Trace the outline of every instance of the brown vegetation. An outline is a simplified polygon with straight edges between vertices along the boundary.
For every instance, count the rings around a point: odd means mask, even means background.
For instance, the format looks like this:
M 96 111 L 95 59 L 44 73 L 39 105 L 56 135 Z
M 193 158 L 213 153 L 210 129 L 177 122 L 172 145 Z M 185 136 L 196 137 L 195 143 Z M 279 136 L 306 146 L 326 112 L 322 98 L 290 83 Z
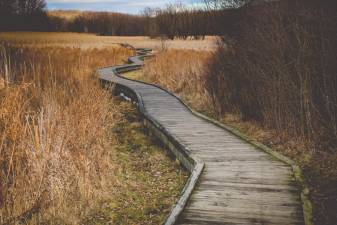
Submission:
M 0 31 L 26 30 L 34 31 L 41 30 L 45 30 L 49 28 L 48 24 L 49 24 L 47 15 L 44 10 L 46 6 L 45 0 L 0 0 Z
M 52 10 L 47 12 L 48 16 L 58 18 L 65 19 L 69 21 L 71 21 L 75 19 L 75 18 L 79 16 L 83 13 L 82 11 L 74 10 Z
M 211 57 L 212 53 L 205 51 L 183 50 L 168 50 L 157 54 L 154 58 L 146 61 L 143 71 L 143 76 L 139 76 L 145 80 L 159 85 L 179 95 L 194 106 L 198 106 L 198 109 L 203 109 L 204 107 L 208 107 L 208 101 L 209 99 L 205 87 L 204 75 L 206 67 L 206 63 Z
M 107 133 L 114 121 L 113 115 L 116 110 L 110 102 L 109 94 L 99 89 L 99 84 L 90 77 L 92 67 L 99 65 L 93 56 L 100 52 L 91 52 L 91 58 L 78 49 L 47 48 L 43 49 L 18 49 L 2 46 L 1 53 L 1 73 L 5 81 L 5 86 L 1 91 L 1 115 L 0 120 L 1 148 L 1 177 L 2 183 L 1 194 L 3 198 L 1 212 L 2 222 L 29 221 L 34 214 L 43 210 L 44 220 L 65 217 L 70 220 L 74 220 L 85 206 L 89 204 L 92 198 L 102 198 L 102 188 L 105 181 L 99 178 L 108 175 L 114 166 L 109 159 L 111 153 L 104 151 L 109 143 Z M 110 49 L 109 53 L 119 57 L 119 62 L 128 52 L 120 49 Z M 34 216 L 33 221 L 37 222 L 38 217 Z
M 120 63 L 133 52 L 122 48 L 111 48 L 103 50 L 55 47 L 43 47 L 37 48 L 27 47 L 17 48 L 1 44 L 0 64 L 0 218 L 0 224 L 24 223 L 29 224 L 105 224 L 109 223 L 120 224 L 157 224 L 163 221 L 185 181 L 185 175 L 167 159 L 161 151 L 150 142 L 142 132 L 142 127 L 135 112 L 111 97 L 110 91 L 103 91 L 93 71 L 99 67 Z M 123 109 L 127 110 L 125 115 L 121 113 Z
M 71 21 L 59 21 L 62 23 L 58 25 L 62 31 L 82 32 L 91 33 L 95 33 L 101 35 L 114 35 L 121 36 L 125 35 L 132 36 L 137 36 L 144 35 L 143 22 L 144 18 L 140 16 L 117 13 L 99 12 L 84 12 L 78 16 Z
M 232 24 L 235 20 L 237 15 L 236 11 L 232 9 L 225 9 L 213 11 L 191 9 L 180 4 L 171 4 L 162 9 L 158 9 L 146 8 L 141 15 L 131 15 L 118 13 L 96 12 L 83 12 L 74 17 L 73 11 L 69 12 L 69 16 L 65 16 L 67 12 L 59 13 L 50 13 L 50 26 L 53 31 L 64 31 L 94 33 L 101 35 L 134 36 L 150 36 L 151 38 L 176 39 L 194 39 L 196 40 L 203 39 L 208 35 L 215 35 L 222 34 L 232 28 Z
M 236 33 L 232 36 L 230 48 L 220 48 L 211 62 L 206 77 L 206 87 L 212 98 L 218 115 L 235 114 L 245 121 L 253 122 L 267 129 L 274 130 L 273 143 L 287 143 L 284 150 L 287 154 L 301 162 L 308 180 L 312 187 L 312 198 L 315 205 L 314 211 L 317 224 L 332 224 L 337 221 L 336 213 L 337 179 L 336 155 L 337 141 L 337 78 L 336 73 L 337 47 L 336 36 L 337 32 L 336 1 L 303 1 L 282 1 L 265 4 L 252 4 L 240 9 L 241 16 Z
M 207 36 L 204 40 L 167 40 L 153 39 L 143 36 L 131 37 L 133 36 L 98 36 L 94 34 L 85 34 L 61 32 L 0 32 L 0 40 L 8 42 L 18 47 L 23 46 L 30 46 L 35 48 L 40 47 L 67 47 L 84 49 L 90 49 L 94 48 L 99 49 L 121 46 L 117 43 L 128 43 L 137 48 L 151 48 L 155 50 L 159 50 L 163 48 L 170 49 L 190 49 L 211 51 L 215 51 L 217 46 L 215 43 L 216 37 Z

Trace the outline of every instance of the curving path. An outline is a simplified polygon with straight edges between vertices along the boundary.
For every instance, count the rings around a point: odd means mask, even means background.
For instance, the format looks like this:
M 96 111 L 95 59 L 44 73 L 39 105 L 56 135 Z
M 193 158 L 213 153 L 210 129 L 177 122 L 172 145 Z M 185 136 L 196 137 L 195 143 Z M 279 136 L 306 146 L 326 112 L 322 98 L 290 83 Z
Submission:
M 190 168 L 192 175 L 184 191 L 180 202 L 176 205 L 165 224 L 217 224 L 262 224 L 271 225 L 282 224 L 286 225 L 297 224 L 304 224 L 301 196 L 301 189 L 295 180 L 294 174 L 291 166 L 258 149 L 224 129 L 202 118 L 194 113 L 176 97 L 170 93 L 156 86 L 123 78 L 117 74 L 137 69 L 143 65 L 143 56 L 151 52 L 147 49 L 138 49 L 138 56 L 129 58 L 129 65 L 105 68 L 98 70 L 102 83 L 113 83 L 117 85 L 118 92 L 136 101 L 143 114 L 180 144 L 187 155 L 198 163 L 193 163 L 194 168 Z M 201 167 L 196 171 L 195 167 L 200 161 L 204 162 L 205 166 L 203 172 Z M 194 186 L 196 180 L 201 172 L 198 184 Z

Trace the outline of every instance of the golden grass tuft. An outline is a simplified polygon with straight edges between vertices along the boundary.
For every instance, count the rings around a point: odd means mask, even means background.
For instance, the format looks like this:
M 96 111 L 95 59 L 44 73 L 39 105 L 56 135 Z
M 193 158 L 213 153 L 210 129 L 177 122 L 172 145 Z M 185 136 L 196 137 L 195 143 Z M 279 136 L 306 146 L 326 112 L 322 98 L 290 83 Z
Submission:
M 19 49 L 8 47 L 2 47 L 2 62 L 8 62 L 0 67 L 1 74 L 7 75 L 1 78 L 5 81 L 0 92 L 0 123 L 1 209 L 1 223 L 11 223 L 26 220 L 33 224 L 40 222 L 39 217 L 33 217 L 34 213 L 43 211 L 43 220 L 62 218 L 76 223 L 76 218 L 80 218 L 84 208 L 90 208 L 93 198 L 101 199 L 105 197 L 102 189 L 106 188 L 106 184 L 114 181 L 114 174 L 110 172 L 115 168 L 110 159 L 110 153 L 104 149 L 110 144 L 109 135 L 109 130 L 118 119 L 115 107 L 109 93 L 101 89 L 99 83 L 92 73 L 92 69 L 104 65 L 115 64 L 131 52 L 120 48 L 113 48 L 106 51 L 91 50 L 84 52 L 78 49 L 56 48 L 32 49 Z
M 143 72 L 142 79 L 159 85 L 177 94 L 189 103 L 201 110 L 208 106 L 209 97 L 204 86 L 204 72 L 206 63 L 211 57 L 212 53 L 207 51 L 183 50 L 175 50 L 170 50 L 161 52 L 152 59 L 147 60 Z

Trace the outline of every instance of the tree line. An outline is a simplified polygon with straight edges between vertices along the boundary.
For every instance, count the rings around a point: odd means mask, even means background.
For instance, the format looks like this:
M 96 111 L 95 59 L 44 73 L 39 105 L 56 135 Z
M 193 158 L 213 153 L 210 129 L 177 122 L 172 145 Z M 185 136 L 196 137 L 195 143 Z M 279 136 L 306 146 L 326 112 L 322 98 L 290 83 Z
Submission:
M 197 39 L 201 39 L 208 35 L 217 35 L 226 32 L 229 25 L 235 16 L 236 9 L 226 9 L 213 11 L 202 9 L 190 9 L 181 4 L 171 4 L 163 8 L 145 8 L 140 15 L 133 15 L 117 13 L 99 12 L 84 12 L 79 16 L 72 20 L 68 20 L 57 17 L 53 17 L 49 18 L 51 25 L 54 31 L 61 31 L 82 32 L 95 33 L 101 35 L 138 35 L 154 37 L 161 37 L 171 39 L 177 38 L 182 39 L 192 38 Z M 221 19 L 225 16 L 229 19 L 225 20 Z
M 46 5 L 44 0 L 0 0 L 0 31 L 17 31 L 21 30 L 74 32 L 95 33 L 99 35 L 120 35 L 138 36 L 143 35 L 153 37 L 160 37 L 172 39 L 176 38 L 185 39 L 190 38 L 201 39 L 208 35 L 217 35 L 225 33 L 230 30 L 237 15 L 237 10 L 232 8 L 220 9 L 216 9 L 211 7 L 202 9 L 192 9 L 180 4 L 170 4 L 163 8 L 145 8 L 140 15 L 134 15 L 118 13 L 102 12 L 83 12 L 78 16 L 71 20 L 59 17 L 48 15 L 46 11 Z
M 0 31 L 30 30 L 35 31 L 40 30 L 44 30 L 48 29 L 48 17 L 45 11 L 46 4 L 44 0 L 0 0 Z

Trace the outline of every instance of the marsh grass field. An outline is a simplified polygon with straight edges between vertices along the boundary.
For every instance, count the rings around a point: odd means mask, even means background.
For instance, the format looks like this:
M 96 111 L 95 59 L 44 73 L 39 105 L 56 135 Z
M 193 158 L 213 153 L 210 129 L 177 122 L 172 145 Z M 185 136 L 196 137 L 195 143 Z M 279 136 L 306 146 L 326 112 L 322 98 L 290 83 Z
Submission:
M 20 45 L 36 47 L 54 47 L 52 46 L 61 47 L 72 47 L 84 49 L 90 49 L 95 48 L 100 49 L 110 47 L 118 47 L 120 43 L 127 43 L 137 48 L 150 48 L 155 50 L 170 49 L 188 49 L 209 51 L 213 51 L 217 48 L 216 42 L 217 38 L 212 36 L 208 36 L 203 40 L 163 40 L 159 38 L 154 39 L 143 36 L 99 36 L 92 34 L 57 32 L 0 32 L 0 41 L 5 41 L 16 45 Z
M 0 66 L 0 156 L 1 175 L 0 192 L 0 224 L 158 224 L 163 222 L 180 193 L 186 180 L 187 174 L 166 152 L 155 139 L 149 138 L 142 125 L 137 111 L 134 107 L 111 96 L 111 90 L 102 90 L 95 73 L 98 68 L 110 65 L 120 64 L 134 52 L 93 35 L 33 33 L 1 33 Z

